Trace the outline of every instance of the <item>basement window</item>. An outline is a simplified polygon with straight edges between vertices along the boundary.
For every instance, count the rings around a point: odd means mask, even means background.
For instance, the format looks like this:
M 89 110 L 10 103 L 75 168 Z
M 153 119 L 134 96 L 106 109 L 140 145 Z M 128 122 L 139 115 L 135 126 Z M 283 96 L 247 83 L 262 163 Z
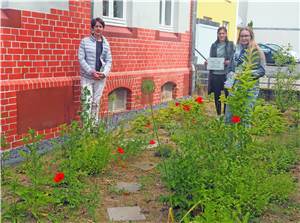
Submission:
M 161 89 L 161 102 L 167 102 L 173 100 L 174 96 L 173 93 L 173 89 L 174 91 L 175 85 L 172 83 L 167 83 L 163 85 Z
M 109 112 L 119 112 L 126 111 L 127 109 L 127 98 L 128 92 L 126 89 L 122 88 L 118 88 L 110 93 L 108 97 L 108 104 Z

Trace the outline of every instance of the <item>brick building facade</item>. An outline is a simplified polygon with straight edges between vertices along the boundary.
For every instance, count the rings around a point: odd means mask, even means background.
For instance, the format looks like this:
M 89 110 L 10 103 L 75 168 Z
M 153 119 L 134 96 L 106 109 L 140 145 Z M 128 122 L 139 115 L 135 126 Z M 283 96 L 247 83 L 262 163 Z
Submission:
M 75 118 L 80 105 L 80 86 L 79 65 L 77 57 L 78 47 L 81 39 L 90 34 L 91 3 L 87 1 L 68 1 L 68 10 L 52 9 L 48 13 L 16 9 L 1 9 L 1 135 L 5 136 L 10 148 L 14 148 L 22 145 L 22 139 L 30 127 L 49 138 L 57 137 L 59 133 L 59 125 Z M 155 29 L 149 29 L 131 26 L 119 26 L 107 24 L 104 34 L 107 38 L 111 46 L 113 61 L 112 71 L 107 81 L 101 102 L 100 114 L 104 114 L 110 109 L 108 95 L 119 90 L 126 92 L 125 110 L 139 109 L 144 107 L 143 98 L 141 94 L 141 84 L 143 79 L 153 79 L 156 86 L 152 101 L 156 104 L 164 100 L 162 96 L 165 86 L 171 86 L 171 98 L 179 98 L 189 94 L 191 70 L 190 61 L 191 34 L 190 29 L 185 32 L 167 32 Z

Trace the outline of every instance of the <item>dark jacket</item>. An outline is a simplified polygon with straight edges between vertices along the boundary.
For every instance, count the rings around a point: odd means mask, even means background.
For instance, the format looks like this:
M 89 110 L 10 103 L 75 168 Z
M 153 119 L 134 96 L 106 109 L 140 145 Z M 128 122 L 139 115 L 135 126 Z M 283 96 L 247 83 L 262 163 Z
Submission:
M 235 51 L 231 60 L 231 62 L 228 67 L 228 73 L 231 72 L 235 72 L 237 68 L 242 66 L 244 62 L 244 58 L 246 54 L 246 48 L 242 46 L 239 44 L 237 44 Z M 252 71 L 252 75 L 253 75 L 255 79 L 259 79 L 261 77 L 265 75 L 265 58 L 261 58 L 260 54 L 257 55 L 259 55 L 253 62 L 254 66 Z
M 232 41 L 228 41 L 227 39 L 225 47 L 225 60 L 231 60 L 232 57 L 235 51 L 234 43 Z M 211 45 L 210 52 L 210 57 L 217 57 L 217 48 L 218 40 Z M 208 94 L 212 93 L 213 91 L 211 83 L 211 79 L 210 76 L 212 75 L 212 71 L 209 71 L 208 80 Z M 226 64 L 225 69 L 225 73 L 228 73 L 228 67 Z

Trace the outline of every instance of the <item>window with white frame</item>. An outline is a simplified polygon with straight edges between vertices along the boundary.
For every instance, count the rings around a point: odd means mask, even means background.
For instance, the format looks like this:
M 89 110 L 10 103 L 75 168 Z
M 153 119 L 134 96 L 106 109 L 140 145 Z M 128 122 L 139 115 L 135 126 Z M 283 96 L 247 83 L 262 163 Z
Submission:
M 126 0 L 103 0 L 102 3 L 102 15 L 105 22 L 109 24 L 124 25 L 126 24 Z
M 227 21 L 223 21 L 222 24 L 222 26 L 226 28 L 228 31 L 229 27 L 229 22 Z
M 126 111 L 127 107 L 127 90 L 123 88 L 118 88 L 109 94 L 108 100 L 108 104 L 109 112 L 117 112 Z
M 164 84 L 161 89 L 161 102 L 165 102 L 170 101 L 173 99 L 173 90 L 175 86 L 174 84 L 169 82 L 169 83 Z
M 162 27 L 171 27 L 173 26 L 174 8 L 174 0 L 160 0 L 160 8 L 159 13 L 160 11 L 159 18 L 159 22 Z

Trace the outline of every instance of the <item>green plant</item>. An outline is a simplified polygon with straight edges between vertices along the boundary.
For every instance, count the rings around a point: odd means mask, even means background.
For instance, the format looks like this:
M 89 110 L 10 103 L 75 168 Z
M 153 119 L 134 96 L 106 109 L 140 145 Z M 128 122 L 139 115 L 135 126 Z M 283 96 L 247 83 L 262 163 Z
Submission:
M 6 182 L 6 178 L 10 175 L 10 171 L 6 167 L 4 164 L 5 161 L 9 159 L 10 155 L 9 151 L 1 151 L 1 179 L 2 183 L 4 183 Z M 8 147 L 9 145 L 9 144 L 6 139 L 5 135 L 3 135 L 5 134 L 1 135 L 1 149 L 4 149 Z
M 91 106 L 89 99 L 91 95 L 91 93 L 87 87 L 86 87 L 82 89 L 81 98 L 81 104 L 82 108 L 80 112 L 79 112 L 81 119 L 83 125 L 85 129 L 89 130 L 92 128 L 93 124 L 93 117 L 90 117 L 89 111 L 92 109 Z
M 153 80 L 143 80 L 141 89 L 142 93 L 143 94 L 149 97 L 154 93 L 155 88 L 155 84 Z M 158 129 L 156 121 L 154 114 L 153 105 L 153 104 L 151 100 L 149 101 L 151 116 L 153 126 L 153 130 L 159 146 L 160 146 L 160 140 L 158 134 Z
M 150 123 L 150 120 L 148 116 L 143 115 L 139 115 L 131 122 L 131 126 L 134 132 L 137 133 L 147 133 L 149 132 L 149 128 L 152 127 Z
M 222 120 L 208 119 L 199 113 L 200 108 L 193 110 L 193 104 L 189 110 L 182 113 L 183 117 L 179 119 L 180 123 L 173 133 L 172 138 L 177 145 L 175 152 L 165 162 L 166 172 L 161 164 L 159 167 L 163 180 L 170 193 L 162 197 L 162 201 L 167 202 L 175 211 L 176 217 L 184 222 L 248 222 L 261 214 L 270 202 L 286 200 L 288 195 L 294 190 L 295 185 L 291 176 L 286 172 L 295 162 L 296 153 L 294 140 L 290 139 L 293 144 L 289 146 L 285 143 L 279 141 L 278 143 L 253 140 L 251 135 L 257 122 L 263 123 L 263 129 L 272 124 L 275 131 L 285 127 L 280 113 L 272 106 L 258 106 L 256 113 L 258 120 L 252 122 L 255 118 L 249 116 L 253 126 L 250 128 L 238 123 L 227 126 Z M 181 102 L 181 105 L 191 105 L 193 102 Z M 277 123 L 268 123 L 269 117 L 273 118 L 269 121 Z M 269 110 L 273 114 L 268 114 Z
M 30 216 L 34 217 L 38 222 L 43 218 L 47 217 L 47 206 L 52 204 L 56 201 L 50 196 L 46 186 L 50 180 L 45 173 L 45 170 L 40 156 L 38 152 L 39 143 L 43 136 L 38 134 L 32 129 L 30 129 L 27 136 L 23 140 L 30 152 L 19 151 L 20 155 L 25 158 L 25 162 L 23 166 L 25 173 L 26 178 L 26 182 L 20 182 L 14 175 L 11 181 L 8 185 L 8 190 L 13 201 L 5 205 L 4 218 L 12 220 L 13 222 L 17 222 L 25 216 Z
M 295 59 L 289 52 L 292 48 L 290 44 L 287 45 L 289 46 L 284 46 L 277 50 L 273 57 L 274 60 L 276 65 L 280 67 L 280 71 L 281 69 L 281 67 L 285 65 L 289 65 L 289 69 L 290 71 L 295 69 L 296 62 Z
M 232 88 L 228 89 L 230 95 L 225 99 L 223 96 L 221 100 L 226 102 L 230 108 L 231 113 L 235 116 L 239 116 L 244 124 L 245 125 L 250 125 L 252 117 L 252 112 L 251 110 L 255 101 L 254 94 L 258 87 L 257 84 L 257 79 L 253 77 L 253 71 L 257 65 L 257 62 L 259 58 L 259 54 L 257 50 L 253 49 L 248 49 L 245 55 L 243 64 L 241 66 L 241 70 L 237 71 L 235 79 L 236 79 L 235 83 Z
M 281 110 L 279 111 L 284 112 L 290 108 L 293 108 L 297 101 L 297 92 L 295 87 L 296 83 L 300 76 L 296 72 L 296 63 L 293 57 L 289 55 L 288 51 L 290 50 L 290 46 L 284 47 L 276 53 L 274 57 L 275 63 L 278 67 L 275 78 L 275 83 L 273 87 L 275 99 L 276 106 Z M 283 70 L 283 65 L 289 64 L 287 70 Z
M 257 105 L 254 110 L 253 115 L 252 125 L 251 132 L 252 134 L 261 135 L 266 135 L 274 133 L 279 133 L 283 132 L 286 128 L 286 122 L 284 118 L 282 113 L 280 113 L 278 109 L 272 105 L 262 104 L 261 105 Z

